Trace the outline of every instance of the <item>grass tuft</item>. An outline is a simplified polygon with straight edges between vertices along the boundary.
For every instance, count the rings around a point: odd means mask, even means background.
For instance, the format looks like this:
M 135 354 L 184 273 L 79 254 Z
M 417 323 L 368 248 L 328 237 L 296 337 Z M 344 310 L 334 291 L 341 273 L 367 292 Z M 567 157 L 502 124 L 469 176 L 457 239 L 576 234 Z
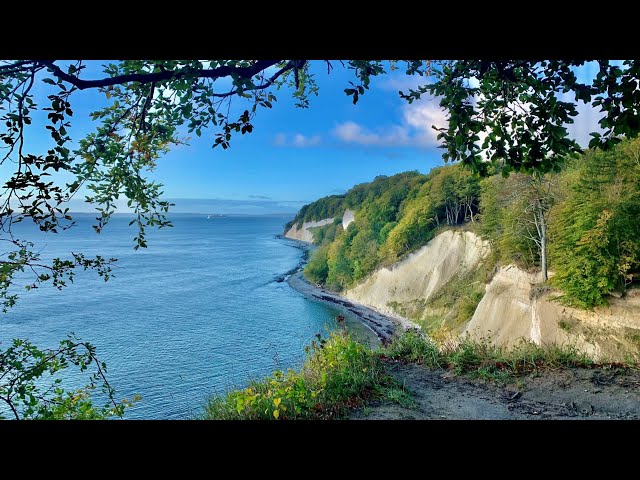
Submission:
M 400 361 L 423 364 L 431 368 L 446 368 L 458 375 L 464 375 L 507 383 L 522 375 L 548 368 L 573 367 L 591 368 L 604 365 L 596 364 L 586 355 L 573 346 L 556 346 L 542 347 L 532 342 L 523 340 L 512 348 L 508 348 L 494 345 L 487 339 L 476 341 L 467 336 L 455 344 L 442 347 L 419 331 L 411 330 L 398 337 L 385 349 L 383 356 Z

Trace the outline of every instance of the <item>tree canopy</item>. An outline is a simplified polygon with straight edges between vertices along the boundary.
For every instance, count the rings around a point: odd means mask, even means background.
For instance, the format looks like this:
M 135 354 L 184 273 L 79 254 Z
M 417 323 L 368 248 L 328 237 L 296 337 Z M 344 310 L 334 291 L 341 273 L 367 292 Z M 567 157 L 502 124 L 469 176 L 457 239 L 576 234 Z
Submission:
M 514 264 L 528 271 L 542 271 L 543 282 L 547 280 L 547 263 L 554 274 L 549 283 L 558 288 L 567 304 L 585 308 L 606 304 L 610 294 L 622 294 L 640 278 L 640 138 L 625 141 L 606 151 L 589 151 L 567 162 L 559 173 L 551 172 L 543 175 L 513 174 L 505 178 L 497 173 L 484 179 L 458 164 L 435 168 L 425 175 L 409 172 L 387 177 L 378 177 L 372 182 L 358 185 L 344 194 L 343 204 L 355 196 L 360 199 L 353 222 L 344 231 L 340 222 L 312 229 L 315 242 L 319 245 L 305 269 L 306 276 L 332 290 L 350 289 L 378 267 L 387 266 L 423 246 L 444 228 L 462 228 L 474 231 L 489 241 L 492 248 L 491 262 L 504 265 Z M 328 196 L 309 205 L 299 213 L 322 210 Z

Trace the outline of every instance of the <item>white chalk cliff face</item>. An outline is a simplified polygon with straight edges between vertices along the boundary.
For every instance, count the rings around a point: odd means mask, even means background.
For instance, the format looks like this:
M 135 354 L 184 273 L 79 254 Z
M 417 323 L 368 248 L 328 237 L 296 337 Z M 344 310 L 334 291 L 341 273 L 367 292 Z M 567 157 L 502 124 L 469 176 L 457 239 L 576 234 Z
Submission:
M 638 353 L 640 345 L 640 289 L 629 290 L 624 298 L 610 298 L 608 307 L 598 307 L 592 310 L 582 310 L 565 306 L 552 299 L 559 292 L 547 292 L 541 295 L 535 295 L 534 287 L 538 279 L 534 275 L 524 272 L 513 265 L 499 269 L 487 287 L 485 294 L 463 332 L 477 338 L 485 337 L 500 345 L 513 345 L 521 339 L 530 340 L 540 345 L 551 344 L 572 344 L 596 359 L 617 359 L 622 360 L 627 353 Z
M 542 345 L 556 344 L 573 345 L 596 359 L 623 360 L 626 354 L 640 354 L 640 289 L 631 290 L 622 298 L 611 298 L 608 307 L 599 307 L 589 311 L 567 307 L 552 299 L 561 292 L 551 291 L 537 293 L 538 275 L 529 274 L 512 265 L 499 269 L 485 288 L 485 293 L 468 323 L 462 327 L 461 335 L 468 334 L 476 338 L 486 338 L 499 345 L 511 346 L 523 339 Z M 389 268 L 378 269 L 358 285 L 342 294 L 349 299 L 397 317 L 408 311 L 407 306 L 427 302 L 455 277 L 460 277 L 478 267 L 490 252 L 489 244 L 473 233 L 446 231 L 437 236 L 424 246 Z M 422 316 L 405 320 L 420 320 Z
M 313 243 L 313 236 L 309 228 L 324 226 L 333 222 L 334 218 L 329 218 L 310 222 L 305 222 L 300 229 L 297 228 L 297 224 L 295 224 L 285 233 L 285 237 L 306 242 Z
M 447 231 L 437 236 L 421 248 L 390 268 L 382 268 L 377 270 L 364 281 L 346 292 L 344 296 L 350 299 L 374 308 L 384 313 L 399 314 L 389 305 L 394 303 L 405 304 L 420 299 L 426 300 L 436 293 L 456 274 L 476 268 L 481 260 L 489 253 L 489 244 L 471 232 L 461 232 Z
M 345 231 L 349 225 L 354 221 L 355 217 L 355 213 L 354 211 L 350 209 L 346 209 L 343 215 L 342 220 L 342 226 Z

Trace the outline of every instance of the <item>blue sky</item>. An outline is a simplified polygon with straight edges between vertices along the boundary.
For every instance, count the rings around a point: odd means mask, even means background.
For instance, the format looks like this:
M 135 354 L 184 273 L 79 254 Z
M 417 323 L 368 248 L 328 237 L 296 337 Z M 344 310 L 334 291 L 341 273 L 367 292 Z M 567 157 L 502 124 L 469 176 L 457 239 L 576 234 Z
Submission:
M 150 176 L 164 185 L 165 196 L 175 203 L 174 212 L 212 213 L 271 213 L 294 212 L 304 204 L 326 195 L 344 192 L 355 184 L 371 180 L 378 174 L 390 175 L 409 170 L 425 172 L 443 163 L 431 124 L 443 125 L 445 117 L 433 99 L 425 99 L 410 105 L 399 97 L 398 90 L 415 85 L 418 80 L 397 72 L 372 80 L 371 87 L 355 106 L 343 91 L 351 77 L 349 73 L 337 66 L 329 76 L 323 63 L 316 63 L 313 68 L 320 91 L 318 97 L 311 97 L 310 109 L 296 108 L 286 89 L 275 93 L 279 97 L 272 110 L 260 110 L 254 121 L 254 133 L 233 137 L 230 150 L 212 149 L 214 130 L 204 131 L 202 137 L 192 136 L 189 146 L 179 146 L 159 160 L 157 169 Z M 72 136 L 78 140 L 93 128 L 89 113 L 105 102 L 103 95 L 96 91 L 77 92 L 73 100 L 74 114 Z M 584 119 L 571 129 L 579 137 L 593 126 L 597 117 L 586 107 L 581 115 Z M 86 72 L 87 78 L 100 76 L 100 62 L 91 62 Z M 70 206 L 72 210 L 81 211 L 91 209 L 78 200 L 74 200 Z M 35 137 L 33 147 L 42 148 L 41 139 Z M 589 68 L 585 68 L 584 75 L 591 75 Z
M 346 73 L 337 69 L 329 76 L 321 70 L 316 77 L 320 88 L 320 96 L 311 98 L 311 106 L 307 109 L 296 108 L 293 101 L 284 91 L 278 92 L 278 99 L 272 110 L 260 110 L 254 122 L 255 130 L 249 135 L 233 137 L 230 150 L 211 149 L 213 130 L 199 138 L 194 136 L 188 147 L 179 146 L 160 162 L 154 176 L 165 185 L 166 196 L 174 198 L 210 198 L 249 201 L 274 208 L 273 200 L 294 212 L 303 204 L 329 194 L 342 193 L 357 183 L 368 181 L 381 174 L 389 175 L 415 169 L 425 172 L 440 162 L 441 155 L 434 143 L 422 145 L 417 137 L 420 132 L 405 122 L 406 103 L 400 99 L 390 80 L 376 82 L 355 106 L 342 90 L 348 86 Z

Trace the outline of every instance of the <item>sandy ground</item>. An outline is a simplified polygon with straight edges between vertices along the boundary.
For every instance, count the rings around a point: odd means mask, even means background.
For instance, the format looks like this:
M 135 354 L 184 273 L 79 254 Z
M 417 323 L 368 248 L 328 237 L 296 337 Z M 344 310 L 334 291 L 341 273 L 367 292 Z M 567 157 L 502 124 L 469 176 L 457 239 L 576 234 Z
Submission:
M 458 377 L 445 370 L 431 370 L 419 365 L 392 363 L 389 368 L 393 376 L 405 386 L 413 396 L 414 403 L 409 407 L 387 402 L 377 402 L 354 412 L 350 418 L 371 420 L 394 419 L 493 419 L 498 420 L 531 419 L 640 419 L 640 372 L 634 371 L 590 369 L 567 369 L 545 372 L 536 376 L 525 377 L 520 388 Z

